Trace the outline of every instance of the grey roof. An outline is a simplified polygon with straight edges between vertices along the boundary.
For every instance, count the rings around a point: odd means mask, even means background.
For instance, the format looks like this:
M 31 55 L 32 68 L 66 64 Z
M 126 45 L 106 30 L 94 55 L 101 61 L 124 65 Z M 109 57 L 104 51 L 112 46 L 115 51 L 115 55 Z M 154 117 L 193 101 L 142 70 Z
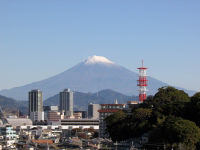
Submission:
M 32 120 L 31 119 L 23 118 L 7 118 L 8 123 L 12 125 L 13 126 L 19 126 L 28 125 L 32 125 Z

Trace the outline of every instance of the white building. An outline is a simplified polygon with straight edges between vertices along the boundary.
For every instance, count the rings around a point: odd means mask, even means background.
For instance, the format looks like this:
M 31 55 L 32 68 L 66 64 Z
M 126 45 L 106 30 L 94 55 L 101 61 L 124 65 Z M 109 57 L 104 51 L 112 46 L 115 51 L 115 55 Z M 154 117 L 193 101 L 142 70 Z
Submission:
M 4 140 L 15 140 L 17 137 L 16 132 L 13 128 L 12 126 L 8 125 L 4 127 L 0 127 L 0 135 L 4 137 Z
M 7 118 L 8 123 L 14 127 L 19 126 L 32 125 L 32 120 L 27 118 Z
M 44 120 L 44 112 L 30 112 L 30 119 L 33 121 L 39 121 Z

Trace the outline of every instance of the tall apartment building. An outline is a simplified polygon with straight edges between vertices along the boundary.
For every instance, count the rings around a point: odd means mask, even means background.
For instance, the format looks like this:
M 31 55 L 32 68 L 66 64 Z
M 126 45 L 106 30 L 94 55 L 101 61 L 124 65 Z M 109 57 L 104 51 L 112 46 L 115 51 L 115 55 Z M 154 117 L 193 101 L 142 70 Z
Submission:
M 88 106 L 88 118 L 97 119 L 99 119 L 99 114 L 98 110 L 100 109 L 100 105 L 98 104 L 94 104 L 90 103 Z
M 106 122 L 104 120 L 107 116 L 111 115 L 116 112 L 121 110 L 125 109 L 125 104 L 100 104 L 101 108 L 98 112 L 99 112 L 99 118 L 100 122 L 99 127 L 99 134 L 100 138 L 107 138 L 109 137 L 108 133 L 107 135 L 105 131 L 106 129 Z
M 37 121 L 44 120 L 43 104 L 43 100 L 42 93 L 40 90 L 36 89 L 37 90 L 33 90 L 29 92 L 29 115 L 31 120 L 34 121 L 39 120 Z
M 62 92 L 60 92 L 60 111 L 61 113 L 64 112 L 66 117 L 72 117 L 73 115 L 73 92 L 70 91 L 70 89 L 66 89 Z

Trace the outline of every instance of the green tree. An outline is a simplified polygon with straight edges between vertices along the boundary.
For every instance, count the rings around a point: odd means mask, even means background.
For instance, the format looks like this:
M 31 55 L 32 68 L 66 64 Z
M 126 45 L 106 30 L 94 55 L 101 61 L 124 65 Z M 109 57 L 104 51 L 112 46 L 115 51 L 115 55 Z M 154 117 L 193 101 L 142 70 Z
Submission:
M 106 123 L 107 131 L 113 141 L 119 141 L 140 136 L 146 132 L 151 128 L 151 124 L 149 120 L 151 120 L 150 117 L 151 119 L 152 110 L 147 108 L 138 108 L 133 111 L 132 115 L 127 115 L 123 112 L 121 111 L 117 112 L 112 115 L 109 116 L 105 119 Z
M 184 114 L 185 104 L 189 102 L 190 100 L 188 94 L 181 90 L 176 89 L 172 87 L 163 87 L 161 88 L 160 88 L 153 98 L 149 99 L 148 100 L 144 102 L 143 107 L 151 108 L 166 116 L 171 115 L 184 117 Z
M 107 126 L 108 124 L 108 126 L 113 124 L 119 121 L 124 119 L 125 117 L 126 119 L 127 114 L 122 111 L 118 111 L 116 112 L 111 115 L 105 118 L 107 119 L 105 119 Z
M 109 135 L 113 141 L 119 141 L 127 138 L 125 131 L 126 133 L 125 125 L 127 124 L 125 123 L 126 121 L 127 114 L 122 111 L 119 111 L 109 116 L 105 119 L 106 123 L 106 132 L 110 134 Z
M 134 137 L 138 137 L 145 133 L 146 131 L 147 133 L 149 129 L 150 130 L 152 126 L 151 125 L 151 120 L 150 122 L 152 115 L 152 109 L 146 108 L 138 108 L 134 110 L 132 114 L 131 118 L 129 122 L 129 130 L 131 134 L 129 137 L 133 138 Z
M 200 118 L 199 120 L 200 116 L 200 92 L 199 92 L 195 94 L 191 97 L 191 101 L 186 105 L 185 112 L 185 114 L 186 118 L 192 121 L 194 121 L 200 128 Z
M 177 147 L 181 148 L 180 147 L 184 148 L 188 150 L 193 150 L 196 148 L 196 144 L 200 141 L 200 131 L 199 127 L 197 127 L 195 123 L 191 121 L 187 120 L 185 120 L 179 117 L 169 116 L 163 124 L 161 128 L 158 128 L 155 130 L 154 131 L 150 137 L 150 141 L 155 143 L 156 142 L 168 143 L 172 146 L 177 148 Z
M 181 102 L 186 102 L 190 101 L 188 94 L 183 91 L 184 90 L 179 90 L 175 88 L 171 87 L 161 87 L 163 88 L 159 88 L 158 92 L 155 95 L 153 99 L 154 101 L 165 102 L 163 103 L 168 102 L 172 102 L 176 101 L 176 102 L 178 101 L 179 102 L 183 101 Z
M 113 141 L 120 141 L 126 139 L 138 137 L 142 136 L 146 132 L 152 133 L 150 137 L 150 142 L 155 143 L 162 143 L 168 144 L 168 147 L 173 146 L 175 149 L 181 146 L 189 150 L 195 149 L 196 145 L 200 147 L 200 129 L 193 121 L 200 125 L 200 120 L 199 122 L 200 114 L 200 93 L 196 93 L 191 99 L 188 94 L 181 90 L 176 89 L 172 87 L 163 87 L 153 96 L 149 96 L 146 101 L 145 101 L 136 108 L 133 109 L 131 114 L 128 115 L 123 112 L 118 112 L 106 118 L 107 129 Z
M 151 117 L 152 111 L 151 109 L 143 108 L 137 108 L 133 113 L 133 115 L 134 119 L 143 120 L 145 120 Z

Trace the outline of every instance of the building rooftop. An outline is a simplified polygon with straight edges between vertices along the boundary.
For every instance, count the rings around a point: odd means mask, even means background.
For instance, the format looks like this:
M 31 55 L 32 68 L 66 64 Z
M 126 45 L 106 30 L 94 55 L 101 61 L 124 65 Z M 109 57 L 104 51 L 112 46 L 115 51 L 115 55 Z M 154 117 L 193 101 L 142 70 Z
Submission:
M 127 101 L 127 104 L 138 104 L 140 102 L 138 101 Z
M 8 123 L 13 126 L 19 126 L 28 125 L 32 125 L 32 120 L 31 119 L 23 118 L 7 118 Z
M 41 143 L 45 144 L 49 143 L 47 144 L 53 144 L 53 141 L 51 140 L 32 140 L 33 143 L 37 143 L 41 144 Z
M 124 106 L 126 104 L 100 104 L 101 106 L 105 106 L 110 105 L 114 106 L 121 105 L 119 106 L 123 105 Z
M 101 112 L 105 113 L 103 112 L 107 113 L 106 112 L 110 113 L 108 112 L 112 113 L 120 111 L 122 109 L 102 109 L 97 111 L 101 113 Z

